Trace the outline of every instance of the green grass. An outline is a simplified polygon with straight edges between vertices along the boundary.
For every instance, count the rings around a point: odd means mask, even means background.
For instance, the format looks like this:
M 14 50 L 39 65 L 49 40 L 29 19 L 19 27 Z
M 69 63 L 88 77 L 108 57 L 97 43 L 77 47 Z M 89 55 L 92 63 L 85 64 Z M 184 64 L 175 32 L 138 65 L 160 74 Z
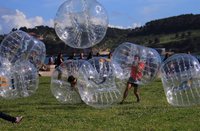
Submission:
M 142 36 L 138 36 L 133 39 L 134 41 L 134 39 L 137 40 L 143 40 L 143 44 L 148 46 L 149 42 L 149 40 L 155 41 L 154 40 L 155 38 L 159 38 L 160 42 L 159 41 L 159 45 L 163 45 L 167 44 L 171 42 L 177 42 L 189 39 L 190 38 L 196 38 L 200 37 L 200 30 L 187 30 L 183 32 L 178 32 L 179 36 L 178 38 L 175 38 L 176 33 L 164 34 L 152 35 Z M 183 38 L 181 38 L 181 34 L 184 33 L 185 33 L 186 36 Z M 191 35 L 189 36 L 187 36 L 187 32 L 191 32 Z
M 158 80 L 148 85 L 141 87 L 141 97 L 142 99 L 140 103 L 135 103 L 135 98 L 132 89 L 126 101 L 123 105 L 116 105 L 110 108 L 104 109 L 96 109 L 91 107 L 84 104 L 72 105 L 65 105 L 58 102 L 51 93 L 50 88 L 50 78 L 46 77 L 40 77 L 40 83 L 39 88 L 36 93 L 32 96 L 27 98 L 22 98 L 14 100 L 0 100 L 0 111 L 10 114 L 14 116 L 23 115 L 24 117 L 23 121 L 19 124 L 13 124 L 6 121 L 0 119 L 0 131 L 9 130 L 75 130 L 116 130 L 182 130 L 199 130 L 200 116 L 200 107 L 197 106 L 193 107 L 181 108 L 173 107 L 167 103 L 164 93 L 161 81 Z

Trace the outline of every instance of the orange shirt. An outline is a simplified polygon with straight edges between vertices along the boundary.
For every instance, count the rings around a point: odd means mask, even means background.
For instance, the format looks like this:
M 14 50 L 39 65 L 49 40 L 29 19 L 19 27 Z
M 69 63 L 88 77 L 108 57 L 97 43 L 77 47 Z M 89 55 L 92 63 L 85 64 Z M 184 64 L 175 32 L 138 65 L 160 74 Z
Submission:
M 142 74 L 143 69 L 144 71 L 145 64 L 143 62 L 139 62 L 137 66 L 133 65 L 131 69 L 131 72 L 130 77 L 131 77 L 135 80 L 141 79 L 143 75 Z

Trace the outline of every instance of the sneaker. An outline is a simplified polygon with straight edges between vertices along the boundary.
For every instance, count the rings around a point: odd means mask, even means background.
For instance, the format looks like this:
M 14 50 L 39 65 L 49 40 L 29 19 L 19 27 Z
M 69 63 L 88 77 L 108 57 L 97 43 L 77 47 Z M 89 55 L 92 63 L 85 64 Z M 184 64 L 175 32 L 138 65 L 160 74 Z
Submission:
M 16 119 L 15 123 L 20 123 L 23 118 L 22 116 L 18 116 L 20 117 L 16 117 Z

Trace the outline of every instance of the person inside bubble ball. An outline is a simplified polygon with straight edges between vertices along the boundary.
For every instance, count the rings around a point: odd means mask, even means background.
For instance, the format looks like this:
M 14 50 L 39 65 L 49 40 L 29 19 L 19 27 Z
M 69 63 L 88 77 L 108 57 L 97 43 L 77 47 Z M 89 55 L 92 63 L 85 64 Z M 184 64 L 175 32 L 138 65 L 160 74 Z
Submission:
M 141 101 L 140 100 L 140 98 L 138 90 L 138 83 L 141 79 L 143 75 L 143 73 L 142 73 L 144 69 L 145 65 L 145 63 L 141 61 L 140 60 L 139 54 L 138 56 L 137 53 L 134 57 L 134 60 L 132 65 L 131 70 L 130 76 L 128 81 L 127 84 L 123 97 L 122 102 L 121 100 L 120 104 L 124 104 L 123 103 L 126 98 L 128 94 L 129 88 L 130 90 L 133 86 L 134 88 L 134 93 L 137 99 L 137 102 Z
M 68 81 L 73 89 L 78 93 L 77 87 L 76 89 L 77 79 L 72 75 L 71 74 L 68 78 Z

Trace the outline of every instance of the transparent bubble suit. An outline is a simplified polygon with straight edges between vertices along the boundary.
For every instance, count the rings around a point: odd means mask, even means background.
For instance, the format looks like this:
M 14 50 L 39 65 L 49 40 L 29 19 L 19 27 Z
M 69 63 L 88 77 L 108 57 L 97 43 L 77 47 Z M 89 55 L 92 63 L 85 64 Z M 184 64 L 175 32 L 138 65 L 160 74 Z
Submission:
M 27 58 L 33 65 L 39 69 L 41 68 L 44 63 L 46 56 L 46 49 L 45 44 L 41 41 L 37 39 L 33 39 L 33 44 L 32 48 L 28 48 L 27 53 L 28 51 L 27 56 Z
M 168 103 L 174 106 L 188 106 L 200 104 L 200 66 L 198 61 L 194 56 L 187 54 L 175 54 L 167 59 L 161 66 L 161 76 L 164 89 L 167 99 Z
M 93 58 L 88 61 L 84 62 L 79 71 L 78 86 L 79 92 L 83 101 L 88 105 L 97 108 L 102 108 L 109 107 L 116 103 L 118 103 L 121 99 L 121 93 L 117 88 L 115 82 L 115 76 L 113 72 L 113 70 L 109 61 L 107 61 L 107 59 L 99 57 L 97 58 Z
M 76 48 L 88 48 L 95 45 L 101 41 L 104 37 L 105 36 L 108 25 L 108 16 L 106 11 L 104 7 L 99 3 L 95 0 L 67 0 L 60 6 L 56 14 L 54 21 L 54 26 L 56 33 L 61 40 L 66 44 L 71 47 Z
M 15 63 L 18 59 L 25 60 L 30 60 L 30 62 L 34 64 L 38 69 L 41 67 L 44 62 L 46 55 L 46 48 L 43 42 L 36 39 L 25 32 L 18 30 L 13 32 L 12 32 L 5 37 L 1 43 L 0 48 L 0 55 L 8 59 L 12 64 Z
M 26 97 L 30 96 L 34 94 L 38 88 L 39 81 L 37 68 L 30 62 L 26 60 L 18 60 L 15 64 L 13 68 L 14 71 L 13 82 L 14 85 L 13 88 L 16 88 L 17 95 L 20 97 Z
M 161 58 L 157 51 L 155 49 L 149 48 L 131 43 L 129 42 L 124 42 L 115 49 L 113 53 L 111 61 L 114 68 L 114 71 L 117 78 L 122 80 L 126 80 L 127 81 L 129 79 L 131 71 L 131 67 L 135 64 L 134 57 L 136 55 L 138 55 L 140 60 L 140 62 L 144 63 L 144 68 L 142 72 L 142 77 L 139 82 L 138 80 L 137 83 L 138 84 L 146 84 L 152 81 L 157 77 L 161 63 Z
M 0 95 L 2 98 L 9 99 L 13 99 L 21 97 L 27 97 L 33 95 L 36 91 L 38 87 L 38 75 L 37 70 L 33 64 L 28 61 L 17 61 L 13 67 L 9 66 L 12 64 L 7 60 L 5 62 L 5 59 L 0 58 L 1 60 L 1 62 L 7 63 L 8 66 L 0 67 L 0 78 L 1 82 L 0 87 Z
M 13 95 L 12 96 L 13 92 L 13 87 L 12 83 L 13 75 L 11 70 L 12 70 L 11 64 L 8 59 L 1 57 L 0 58 L 0 97 L 9 99 L 11 95 L 12 97 Z
M 78 88 L 76 84 L 75 88 L 71 86 L 71 85 L 68 81 L 69 76 L 73 75 L 74 77 L 78 79 L 79 73 L 78 75 L 78 71 L 84 61 L 85 60 L 66 60 L 65 62 L 61 64 L 58 68 L 56 68 L 52 75 L 51 80 L 51 91 L 52 93 L 59 102 L 69 104 L 75 104 L 80 103 L 82 102 L 80 96 L 78 92 Z

